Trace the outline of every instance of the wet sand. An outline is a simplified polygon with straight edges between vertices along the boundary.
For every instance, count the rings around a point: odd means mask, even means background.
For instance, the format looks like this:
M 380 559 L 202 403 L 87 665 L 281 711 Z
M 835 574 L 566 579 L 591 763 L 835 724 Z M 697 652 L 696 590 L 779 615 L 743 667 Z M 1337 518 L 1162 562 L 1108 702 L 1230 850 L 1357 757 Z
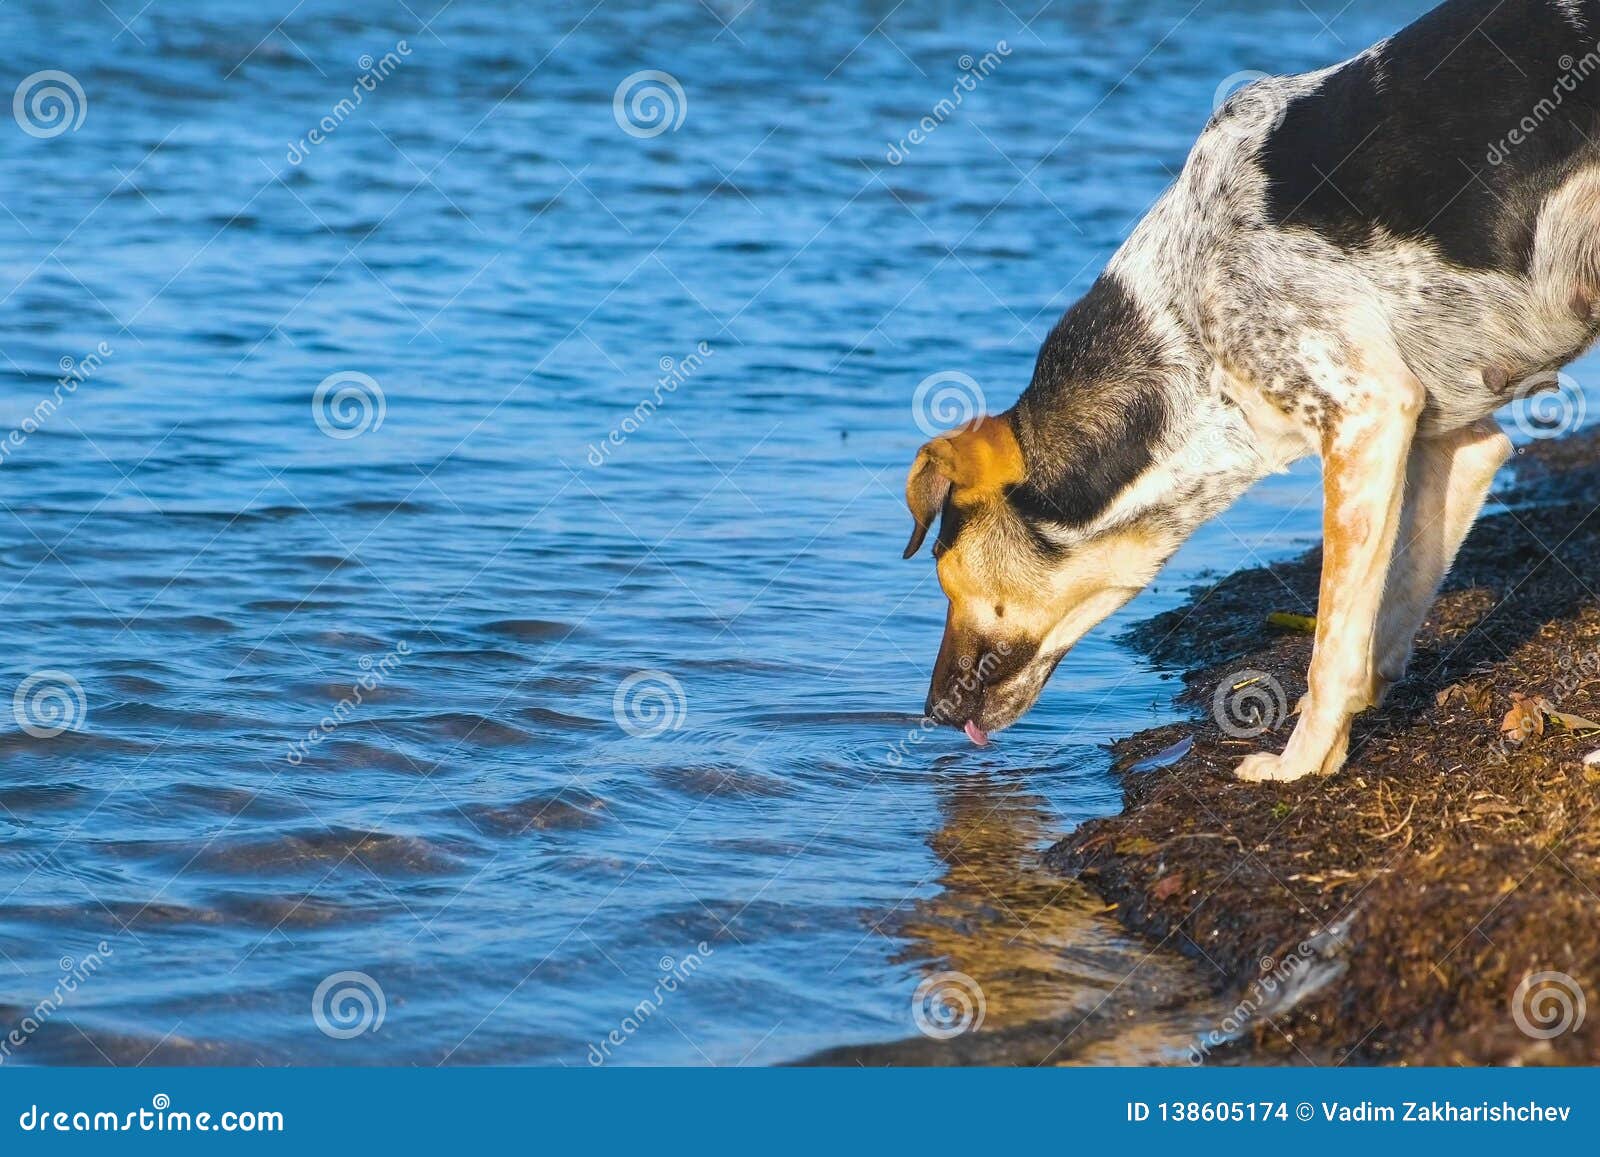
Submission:
M 1592 431 L 1528 446 L 1469 539 L 1423 630 L 1410 676 L 1355 724 L 1350 761 L 1339 775 L 1280 786 L 1239 784 L 1230 769 L 1252 750 L 1280 750 L 1295 720 L 1288 714 L 1304 690 L 1311 636 L 1268 624 L 1268 611 L 1314 614 L 1320 554 L 1235 574 L 1196 592 L 1191 604 L 1135 627 L 1130 641 L 1158 663 L 1183 671 L 1192 718 L 1132 736 L 1113 747 L 1126 787 L 1123 813 L 1086 824 L 1046 853 L 1046 862 L 1102 896 L 1125 926 L 1198 961 L 1228 1013 L 1194 1055 L 1211 1063 L 1600 1063 L 1600 1016 L 1584 1007 L 1600 995 L 1600 768 L 1581 762 L 1600 738 L 1551 723 L 1521 743 L 1505 743 L 1499 731 L 1516 694 L 1545 697 L 1563 712 L 1600 719 L 1600 534 L 1600 434 Z M 1253 697 L 1269 729 L 1255 736 L 1231 734 L 1218 725 L 1217 687 L 1232 731 L 1252 730 L 1245 701 Z M 1191 735 L 1194 748 L 1171 765 L 1136 771 L 1135 765 Z

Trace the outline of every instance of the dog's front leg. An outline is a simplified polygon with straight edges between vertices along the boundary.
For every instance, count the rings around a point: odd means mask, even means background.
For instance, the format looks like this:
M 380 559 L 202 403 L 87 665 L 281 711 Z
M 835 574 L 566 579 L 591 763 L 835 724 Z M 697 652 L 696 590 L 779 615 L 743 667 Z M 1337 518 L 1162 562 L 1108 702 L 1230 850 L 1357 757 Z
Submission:
M 1363 381 L 1323 434 L 1324 540 L 1316 633 L 1307 694 L 1296 726 L 1282 754 L 1263 753 L 1247 757 L 1236 770 L 1239 778 L 1251 781 L 1292 781 L 1312 773 L 1332 774 L 1344 763 L 1353 716 L 1370 705 L 1377 682 L 1373 664 L 1376 631 L 1388 572 L 1398 534 L 1409 452 L 1424 399 L 1423 387 L 1402 367 L 1383 379 Z
M 1415 637 L 1463 541 L 1480 512 L 1496 474 L 1512 452 L 1511 442 L 1491 417 L 1441 436 L 1416 438 L 1410 454 L 1400 536 L 1396 546 L 1375 641 L 1375 699 L 1380 702 L 1388 686 L 1404 677 Z

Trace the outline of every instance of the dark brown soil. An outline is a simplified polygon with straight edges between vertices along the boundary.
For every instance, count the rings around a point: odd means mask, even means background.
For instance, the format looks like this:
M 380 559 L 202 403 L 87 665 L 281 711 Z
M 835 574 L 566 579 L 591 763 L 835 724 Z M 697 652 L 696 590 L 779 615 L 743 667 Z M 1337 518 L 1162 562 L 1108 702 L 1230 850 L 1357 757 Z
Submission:
M 1475 528 L 1422 633 L 1410 676 L 1358 722 L 1344 771 L 1283 786 L 1235 782 L 1230 769 L 1250 751 L 1281 748 L 1294 721 L 1267 705 L 1277 725 L 1257 738 L 1234 739 L 1213 720 L 1213 694 L 1258 671 L 1276 680 L 1290 709 L 1304 690 L 1311 638 L 1267 624 L 1267 611 L 1314 613 L 1319 556 L 1235 574 L 1197 593 L 1191 605 L 1136 627 L 1132 641 L 1160 663 L 1189 667 L 1184 696 L 1196 709 L 1195 720 L 1135 735 L 1114 748 L 1123 769 L 1191 734 L 1195 749 L 1173 766 L 1125 772 L 1125 811 L 1087 824 L 1048 853 L 1051 865 L 1076 874 L 1116 907 L 1124 923 L 1212 963 L 1223 991 L 1244 994 L 1269 958 L 1279 962 L 1321 928 L 1346 925 L 1343 974 L 1285 1014 L 1247 1018 L 1243 1039 L 1214 1056 L 1230 1061 L 1393 1063 L 1600 1063 L 1600 1007 L 1549 1040 L 1523 1032 L 1512 1012 L 1519 999 L 1530 1028 L 1560 1011 L 1549 993 L 1517 994 L 1530 973 L 1561 972 L 1590 1000 L 1600 1000 L 1600 768 L 1581 762 L 1600 740 L 1553 724 L 1520 744 L 1504 742 L 1499 729 L 1517 694 L 1548 697 L 1562 711 L 1600 720 L 1600 596 L 1600 435 L 1592 432 L 1534 445 L 1517 458 L 1514 484 Z

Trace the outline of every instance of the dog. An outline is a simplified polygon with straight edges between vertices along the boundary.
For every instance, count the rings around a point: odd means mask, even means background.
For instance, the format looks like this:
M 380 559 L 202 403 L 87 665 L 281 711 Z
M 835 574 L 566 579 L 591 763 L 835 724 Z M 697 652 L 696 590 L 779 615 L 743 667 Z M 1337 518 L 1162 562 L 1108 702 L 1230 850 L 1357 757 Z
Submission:
M 925 710 L 981 745 L 1028 710 L 1073 643 L 1143 588 L 1191 532 L 1260 479 L 1310 454 L 1322 458 L 1324 558 L 1308 691 L 1284 750 L 1249 755 L 1235 770 L 1244 781 L 1289 781 L 1338 771 L 1346 757 L 1352 720 L 1405 674 L 1415 634 L 1512 445 L 1491 414 L 1583 352 L 1600 332 L 1600 0 L 1449 0 L 1398 33 L 1341 64 L 1301 75 L 1264 78 L 1232 95 L 1208 122 L 1179 174 L 1041 346 L 1031 381 L 1012 408 L 927 442 L 910 467 L 905 496 L 915 523 L 904 557 L 911 558 L 938 521 L 934 556 L 949 609 Z

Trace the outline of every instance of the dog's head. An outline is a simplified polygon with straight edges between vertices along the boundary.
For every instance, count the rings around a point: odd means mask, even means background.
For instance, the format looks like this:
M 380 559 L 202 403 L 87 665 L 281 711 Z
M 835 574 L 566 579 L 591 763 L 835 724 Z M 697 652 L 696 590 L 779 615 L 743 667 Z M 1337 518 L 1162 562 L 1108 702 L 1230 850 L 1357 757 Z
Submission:
M 907 502 L 915 522 L 904 557 L 914 556 L 937 519 L 940 523 L 934 549 L 940 584 L 950 603 L 925 709 L 930 718 L 965 730 L 976 743 L 1014 722 L 1035 703 L 1046 681 L 1073 644 L 1146 585 L 1178 543 L 1147 518 L 1082 521 L 1055 511 L 1044 489 L 1032 483 L 1011 412 L 981 419 L 962 429 L 933 439 L 919 450 L 907 478 Z

